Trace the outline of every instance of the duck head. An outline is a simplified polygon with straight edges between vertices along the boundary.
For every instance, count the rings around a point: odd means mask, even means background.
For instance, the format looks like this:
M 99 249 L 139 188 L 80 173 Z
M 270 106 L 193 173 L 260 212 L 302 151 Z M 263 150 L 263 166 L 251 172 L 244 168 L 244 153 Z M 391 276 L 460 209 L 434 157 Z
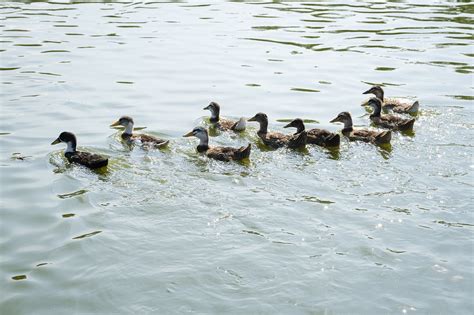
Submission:
M 133 130 L 134 123 L 133 119 L 129 116 L 121 116 L 118 121 L 113 122 L 110 126 L 112 127 L 117 126 L 121 126 L 125 127 L 124 135 L 125 134 L 131 135 Z
M 196 127 L 191 131 L 184 135 L 182 136 L 185 137 L 191 137 L 193 136 L 199 139 L 200 141 L 199 147 L 202 146 L 208 146 L 208 132 L 204 127 L 198 126 L 200 127 Z
M 67 153 L 69 152 L 71 153 L 76 151 L 76 147 L 77 143 L 76 138 L 74 134 L 70 132 L 62 132 L 57 139 L 52 142 L 51 145 L 54 145 L 62 142 L 67 144 L 67 148 L 65 152 Z
M 253 117 L 248 119 L 248 121 L 253 121 L 261 123 L 262 122 L 268 122 L 268 118 L 266 114 L 261 112 L 260 112 L 253 116 Z
M 344 124 L 344 129 L 351 129 L 352 127 L 352 120 L 351 116 L 349 112 L 343 112 L 339 113 L 337 117 L 336 117 L 330 121 L 331 123 L 340 122 Z
M 257 132 L 262 133 L 267 133 L 268 123 L 268 118 L 266 114 L 261 112 L 260 112 L 256 114 L 256 115 L 249 119 L 247 120 L 250 122 L 254 121 L 259 123 L 260 125 L 260 130 Z
M 220 110 L 220 106 L 218 103 L 214 102 L 210 102 L 208 106 L 204 107 L 203 110 L 209 110 L 211 113 L 211 122 L 217 122 L 219 119 Z
M 384 92 L 381 86 L 374 86 L 368 90 L 362 93 L 365 94 L 374 94 L 375 96 L 381 100 L 385 99 L 384 98 Z
M 296 133 L 299 133 L 305 130 L 305 126 L 303 120 L 299 118 L 297 118 L 295 119 L 285 126 L 284 127 L 284 128 L 288 128 L 292 127 L 297 129 Z

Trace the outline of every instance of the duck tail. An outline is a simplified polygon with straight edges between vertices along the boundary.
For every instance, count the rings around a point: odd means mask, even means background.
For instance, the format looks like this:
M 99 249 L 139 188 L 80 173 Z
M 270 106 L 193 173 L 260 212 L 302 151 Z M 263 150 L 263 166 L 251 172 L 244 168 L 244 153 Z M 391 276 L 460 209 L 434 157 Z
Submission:
M 108 159 L 106 158 L 107 159 L 103 159 L 100 163 L 99 162 L 97 166 L 100 168 L 100 167 L 104 167 L 108 165 Z
M 237 150 L 234 155 L 234 159 L 237 160 L 241 160 L 249 157 L 251 152 L 251 144 L 249 143 L 247 147 L 242 147 Z
M 407 120 L 398 126 L 398 129 L 402 131 L 414 129 L 413 128 L 415 120 L 414 118 L 412 119 Z
M 390 143 L 391 139 L 391 131 L 384 131 L 382 132 L 381 132 L 377 135 L 376 135 L 375 139 L 376 143 L 382 144 L 386 143 Z
M 246 128 L 246 122 L 245 118 L 242 117 L 232 125 L 230 129 L 234 131 L 241 132 L 239 131 L 244 131 Z
M 325 139 L 325 142 L 326 146 L 332 147 L 339 146 L 340 144 L 340 135 L 336 133 L 334 133 L 330 135 Z
M 160 143 L 157 143 L 155 146 L 158 148 L 163 148 L 167 146 L 168 146 L 168 145 L 170 141 L 168 140 L 165 141 Z
M 307 141 L 307 132 L 305 131 L 303 131 L 291 138 L 288 144 L 288 147 L 292 148 L 296 148 L 303 147 L 306 145 Z
M 416 101 L 409 107 L 408 111 L 409 113 L 414 114 L 418 112 L 419 110 L 419 103 L 420 102 Z
M 91 161 L 87 161 L 89 162 L 85 164 L 86 166 L 92 169 L 96 169 L 104 167 L 108 165 L 108 158 L 106 158 L 100 157 L 96 159 Z

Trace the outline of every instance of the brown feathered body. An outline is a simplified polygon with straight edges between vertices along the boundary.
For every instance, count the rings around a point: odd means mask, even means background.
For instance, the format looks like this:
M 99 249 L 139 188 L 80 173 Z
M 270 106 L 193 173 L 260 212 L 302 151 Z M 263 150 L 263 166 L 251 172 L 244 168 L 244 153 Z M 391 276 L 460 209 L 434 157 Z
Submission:
M 307 133 L 308 132 L 304 131 L 300 133 L 295 135 L 286 135 L 282 133 L 276 132 L 258 132 L 257 134 L 264 144 L 275 149 L 286 146 L 290 148 L 296 148 L 305 147 L 307 140 Z
M 397 113 L 412 114 L 416 114 L 419 110 L 419 102 L 410 100 L 405 98 L 390 98 L 384 97 L 384 91 L 381 86 L 374 86 L 362 94 L 373 94 L 382 101 L 382 109 L 386 110 L 390 110 Z M 368 105 L 368 100 L 361 105 Z
M 215 159 L 221 161 L 242 160 L 250 156 L 251 148 L 251 144 L 247 144 L 249 145 L 246 147 L 235 148 L 231 147 L 222 147 L 218 146 L 210 147 L 198 146 L 198 151 L 206 154 L 210 158 Z
M 351 141 L 360 141 L 367 142 L 375 144 L 386 144 L 390 143 L 391 139 L 391 131 L 379 131 L 364 129 L 354 129 L 351 116 L 349 112 L 342 112 L 330 122 L 341 122 L 344 124 L 344 128 L 342 130 L 342 134 Z
M 384 128 L 392 130 L 398 130 L 403 131 L 412 130 L 414 125 L 415 119 L 407 119 L 393 115 L 389 115 L 377 116 L 370 115 L 370 119 L 374 125 Z
M 388 110 L 392 110 L 393 112 L 400 113 L 405 113 L 414 114 L 418 112 L 419 108 L 419 103 L 418 101 L 414 101 L 414 102 L 407 99 L 393 98 L 384 98 L 383 101 L 382 108 Z
M 381 144 L 390 143 L 391 139 L 391 131 L 381 131 L 383 132 L 378 131 L 363 129 L 346 129 L 346 128 L 342 130 L 342 134 L 346 137 L 351 141 L 358 141 L 369 142 L 375 144 Z
M 144 145 L 157 147 L 160 148 L 167 146 L 169 144 L 169 140 L 164 140 L 157 137 L 145 134 L 129 134 L 123 133 L 121 137 L 126 141 L 131 142 L 140 142 Z
M 268 132 L 268 118 L 266 114 L 262 113 L 258 113 L 253 117 L 248 120 L 251 121 L 255 121 L 259 123 L 260 127 L 257 134 L 264 144 L 272 148 L 276 149 L 282 147 L 288 147 L 294 149 L 304 147 L 306 144 L 308 136 L 306 131 L 301 132 L 293 135 L 286 135 L 282 133 L 276 132 Z
M 145 134 L 137 134 L 133 132 L 134 122 L 133 118 L 129 116 L 122 116 L 118 120 L 111 124 L 111 127 L 122 125 L 125 129 L 121 135 L 122 139 L 130 144 L 136 142 L 141 142 L 142 145 L 150 147 L 150 146 L 160 148 L 167 146 L 169 144 L 169 140 L 164 140 L 157 137 Z
M 211 114 L 210 123 L 216 128 L 223 131 L 228 131 L 230 130 L 238 132 L 245 130 L 246 126 L 245 119 L 241 119 L 237 121 L 235 121 L 223 118 L 220 117 L 220 106 L 217 102 L 212 102 L 204 108 L 204 110 L 210 110 Z
M 373 98 L 369 99 L 368 103 L 374 110 L 372 114 L 370 115 L 370 119 L 374 125 L 384 128 L 392 130 L 396 130 L 405 131 L 413 129 L 414 124 L 415 120 L 414 118 L 409 119 L 390 114 L 386 115 L 382 115 L 381 111 L 382 105 L 382 101 L 374 96 Z
M 339 146 L 340 142 L 340 138 L 339 134 L 337 134 L 327 131 L 329 130 L 319 129 L 315 128 L 308 131 L 307 132 L 308 136 L 307 143 L 311 144 L 315 144 L 320 146 L 327 147 Z
M 100 155 L 87 152 L 77 151 L 73 152 L 67 152 L 66 151 L 65 156 L 70 163 L 75 163 L 80 164 L 89 168 L 94 169 L 100 168 L 108 165 L 108 159 Z
M 329 131 L 322 129 L 315 128 L 306 132 L 307 136 L 306 142 L 309 144 L 315 144 L 320 146 L 327 147 L 339 146 L 340 142 L 340 138 L 339 134 L 333 133 Z M 297 129 L 295 136 L 305 131 L 305 124 L 301 118 L 297 118 L 288 123 L 284 128 L 292 127 Z
M 245 159 L 250 156 L 251 148 L 251 144 L 245 147 L 243 146 L 239 148 L 218 146 L 209 146 L 209 137 L 207 129 L 199 126 L 194 128 L 193 130 L 184 135 L 184 137 L 189 137 L 193 136 L 199 139 L 201 141 L 197 147 L 197 151 L 205 154 L 210 158 L 222 161 L 230 161 L 234 160 L 237 161 Z
M 219 118 L 219 120 L 214 122 L 211 119 L 211 122 L 213 125 L 214 126 L 220 130 L 224 131 L 233 130 L 234 130 L 238 123 L 238 121 L 235 121 L 222 118 Z

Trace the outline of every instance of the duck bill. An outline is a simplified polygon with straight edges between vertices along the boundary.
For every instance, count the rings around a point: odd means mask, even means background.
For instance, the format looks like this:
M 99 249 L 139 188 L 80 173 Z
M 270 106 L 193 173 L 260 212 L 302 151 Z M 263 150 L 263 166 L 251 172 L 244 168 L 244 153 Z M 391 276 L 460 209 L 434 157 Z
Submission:
M 283 128 L 288 128 L 293 127 L 291 121 L 290 123 L 284 126 Z
M 182 136 L 185 137 L 189 137 L 193 136 L 193 131 L 191 131 L 189 132 Z
M 109 126 L 112 127 L 119 126 L 120 124 L 120 123 L 118 120 L 114 122 Z
M 210 105 L 209 105 L 205 107 L 204 106 L 203 110 L 209 110 L 210 109 Z
M 371 93 L 371 89 L 368 90 L 362 93 L 363 94 L 370 94 Z
M 58 138 L 52 142 L 51 145 L 55 145 L 61 142 L 62 141 Z
M 338 117 L 337 117 L 333 119 L 329 122 L 332 123 L 339 122 L 339 121 Z
M 256 121 L 257 121 L 256 116 L 253 117 L 248 119 L 247 121 L 251 122 Z

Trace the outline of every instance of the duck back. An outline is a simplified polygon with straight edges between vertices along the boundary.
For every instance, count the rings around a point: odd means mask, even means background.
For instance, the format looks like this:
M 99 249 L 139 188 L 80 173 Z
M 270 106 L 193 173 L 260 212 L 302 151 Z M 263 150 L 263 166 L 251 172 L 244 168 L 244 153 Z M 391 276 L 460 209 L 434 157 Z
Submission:
M 100 168 L 108 165 L 108 158 L 106 158 L 100 155 L 87 152 L 75 151 L 77 152 L 69 152 L 65 153 L 65 155 L 69 162 L 74 163 L 80 164 L 89 168 L 94 169 Z

